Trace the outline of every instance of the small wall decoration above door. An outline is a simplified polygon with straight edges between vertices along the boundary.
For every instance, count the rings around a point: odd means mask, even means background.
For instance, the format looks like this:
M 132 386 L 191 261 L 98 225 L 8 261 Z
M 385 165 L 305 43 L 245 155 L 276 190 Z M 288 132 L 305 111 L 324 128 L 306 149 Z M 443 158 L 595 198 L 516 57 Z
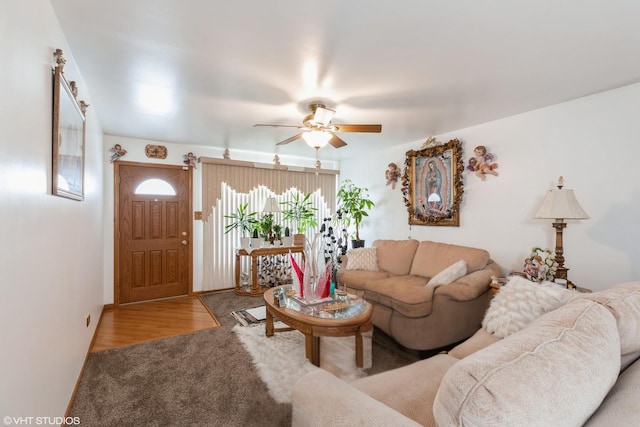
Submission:
M 462 174 L 464 170 L 461 158 L 462 150 L 461 142 L 456 138 L 447 143 L 417 150 L 411 150 L 406 153 L 405 168 L 402 180 L 404 200 L 409 212 L 409 224 L 418 225 L 459 226 L 459 209 L 463 193 L 463 187 Z
M 119 160 L 127 154 L 127 150 L 123 148 L 120 144 L 115 144 L 110 150 L 112 153 L 110 162 L 112 163 Z
M 187 167 L 191 167 L 196 168 L 196 164 L 198 160 L 198 157 L 191 152 L 187 153 L 188 154 L 183 155 L 183 162 Z
M 162 159 L 166 159 L 167 155 L 167 149 L 165 146 L 149 144 L 145 146 L 145 153 L 148 158 Z
M 485 179 L 485 175 L 490 174 L 498 177 L 498 173 L 494 170 L 498 167 L 498 164 L 494 162 L 495 156 L 487 151 L 486 146 L 480 145 L 474 148 L 474 155 L 469 159 L 467 169 L 473 172 L 484 181 Z

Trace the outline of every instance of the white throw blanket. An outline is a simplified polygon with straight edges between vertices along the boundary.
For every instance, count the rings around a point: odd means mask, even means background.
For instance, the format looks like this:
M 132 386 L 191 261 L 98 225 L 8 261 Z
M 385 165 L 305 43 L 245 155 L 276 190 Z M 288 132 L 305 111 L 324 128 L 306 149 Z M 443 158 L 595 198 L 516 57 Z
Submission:
M 293 386 L 297 380 L 307 373 L 318 369 L 305 358 L 305 343 L 304 336 L 300 331 L 277 332 L 271 337 L 265 337 L 265 326 L 245 327 L 236 324 L 233 331 L 245 348 L 251 355 L 255 366 L 260 377 L 268 387 L 270 395 L 279 403 L 290 403 Z M 320 367 L 345 380 L 350 381 L 367 375 L 364 369 L 356 367 L 355 358 L 355 337 L 321 337 Z M 370 333 L 368 337 L 363 337 L 364 351 L 364 367 L 371 367 L 371 342 Z

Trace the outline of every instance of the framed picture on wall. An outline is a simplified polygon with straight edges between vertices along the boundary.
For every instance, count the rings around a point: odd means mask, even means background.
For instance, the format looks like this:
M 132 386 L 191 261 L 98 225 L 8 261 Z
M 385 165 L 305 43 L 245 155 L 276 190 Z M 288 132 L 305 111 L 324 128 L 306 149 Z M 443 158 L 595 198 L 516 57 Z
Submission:
M 64 76 L 63 69 L 65 62 L 60 49 L 55 51 L 56 65 L 53 71 L 52 148 L 52 194 L 76 200 L 84 200 L 85 127 L 86 121 L 85 113 L 87 104 L 77 100 L 77 89 L 74 82 L 68 82 Z
M 409 218 L 409 224 L 418 225 L 459 226 L 459 210 L 463 192 L 463 182 L 462 175 L 464 168 L 462 161 L 462 148 L 460 140 L 454 139 L 446 143 L 419 150 L 411 150 L 406 153 L 405 170 L 403 177 L 403 192 L 405 204 L 408 208 Z

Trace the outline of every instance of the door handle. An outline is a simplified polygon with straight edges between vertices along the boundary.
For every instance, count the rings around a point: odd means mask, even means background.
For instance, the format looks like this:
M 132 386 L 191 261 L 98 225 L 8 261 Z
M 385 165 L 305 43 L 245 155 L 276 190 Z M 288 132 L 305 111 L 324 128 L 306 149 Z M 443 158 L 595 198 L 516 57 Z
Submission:
M 186 246 L 188 244 L 187 240 L 182 240 L 181 243 L 182 245 Z

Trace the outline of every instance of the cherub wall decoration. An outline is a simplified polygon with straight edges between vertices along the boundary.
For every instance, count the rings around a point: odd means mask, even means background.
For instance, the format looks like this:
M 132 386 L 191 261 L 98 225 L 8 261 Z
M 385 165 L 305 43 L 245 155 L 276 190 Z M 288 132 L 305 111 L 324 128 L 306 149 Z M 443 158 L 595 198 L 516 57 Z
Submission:
M 498 177 L 498 173 L 494 170 L 498 167 L 498 163 L 492 163 L 495 157 L 493 154 L 487 152 L 486 146 L 481 145 L 474 148 L 474 156 L 469 159 L 467 169 L 475 173 L 479 177 L 484 180 L 487 173 Z
M 123 149 L 120 144 L 115 144 L 110 150 L 112 153 L 110 162 L 112 163 L 118 160 L 127 154 L 127 150 Z
M 397 164 L 392 162 L 393 163 L 389 163 L 388 168 L 385 172 L 386 185 L 391 185 L 391 188 L 394 189 L 401 175 L 401 171 Z
M 184 164 L 191 167 L 196 168 L 196 163 L 198 159 L 191 151 L 183 156 L 184 160 Z

